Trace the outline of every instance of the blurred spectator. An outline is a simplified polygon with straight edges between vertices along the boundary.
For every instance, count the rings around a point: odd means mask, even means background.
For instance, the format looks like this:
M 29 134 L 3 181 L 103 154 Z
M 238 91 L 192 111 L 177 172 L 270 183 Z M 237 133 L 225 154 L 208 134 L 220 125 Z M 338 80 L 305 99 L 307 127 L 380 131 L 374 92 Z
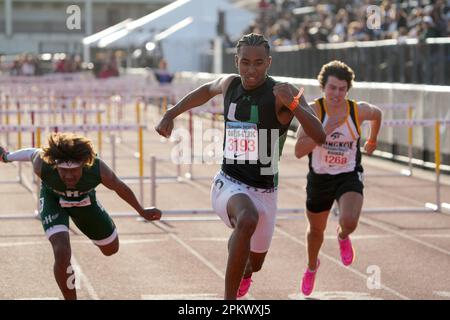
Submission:
M 74 56 L 63 56 L 65 57 L 61 59 L 57 61 L 56 60 L 54 71 L 57 73 L 67 73 L 78 72 L 82 70 L 82 64 L 81 57 L 78 55 Z
M 21 64 L 19 58 L 15 58 L 13 62 L 11 67 L 10 68 L 10 75 L 13 76 L 17 76 L 21 74 Z
M 31 56 L 29 55 L 27 55 L 21 65 L 21 75 L 27 76 L 31 76 L 35 75 L 35 66 L 34 61 L 33 61 Z
M 115 77 L 119 76 L 118 68 L 117 67 L 115 63 L 111 62 L 107 63 L 104 63 L 102 66 L 100 71 L 98 75 L 98 78 L 105 79 L 111 77 Z
M 419 36 L 419 40 L 424 41 L 426 38 L 439 37 L 439 33 L 438 29 L 437 29 L 432 17 L 428 16 L 423 17 L 422 26 L 422 32 Z
M 158 69 L 153 69 L 153 70 L 155 77 L 159 84 L 167 84 L 171 83 L 174 77 L 174 74 L 168 71 L 167 66 L 167 61 L 161 58 L 158 65 Z

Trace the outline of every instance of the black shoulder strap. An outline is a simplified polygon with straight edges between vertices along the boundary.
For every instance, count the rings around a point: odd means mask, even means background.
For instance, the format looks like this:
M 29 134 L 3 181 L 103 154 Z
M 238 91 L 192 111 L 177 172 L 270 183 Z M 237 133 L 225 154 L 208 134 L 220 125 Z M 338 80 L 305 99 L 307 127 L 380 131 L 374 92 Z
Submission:
M 323 123 L 326 113 L 324 105 L 324 98 L 323 97 L 316 100 L 319 104 L 320 108 L 320 121 Z
M 358 134 L 361 135 L 360 129 L 359 127 L 359 123 L 357 117 L 357 110 L 356 112 L 357 105 L 355 101 L 353 100 L 348 100 L 348 102 L 350 106 L 350 115 L 353 122 L 355 126 L 358 131 Z

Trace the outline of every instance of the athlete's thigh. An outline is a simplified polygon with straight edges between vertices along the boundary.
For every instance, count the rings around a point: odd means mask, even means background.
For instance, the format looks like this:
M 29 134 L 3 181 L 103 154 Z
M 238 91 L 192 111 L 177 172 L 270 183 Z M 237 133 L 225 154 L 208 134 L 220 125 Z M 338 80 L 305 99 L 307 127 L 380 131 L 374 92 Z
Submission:
M 69 232 L 69 215 L 66 209 L 61 207 L 59 203 L 59 196 L 58 196 L 47 190 L 41 188 L 40 196 L 39 213 L 42 225 L 45 233 L 48 239 L 50 239 L 52 235 L 56 234 L 60 232 Z
M 307 211 L 319 214 L 323 212 L 328 212 L 332 207 L 333 203 L 335 199 L 336 187 L 336 183 L 327 175 L 323 175 L 309 174 L 307 178 L 307 182 L 306 191 L 307 192 L 306 207 Z
M 90 206 L 69 208 L 69 212 L 73 221 L 80 230 L 84 234 L 96 244 L 100 246 L 111 243 L 117 236 L 115 224 L 104 208 L 100 205 L 95 196 L 90 196 L 91 200 Z
M 243 186 L 228 180 L 219 173 L 214 177 L 211 189 L 210 196 L 213 209 L 221 219 L 228 227 L 233 228 L 236 226 L 236 213 L 240 211 L 240 209 L 249 207 L 251 211 L 256 211 L 253 201 L 249 197 L 247 189 Z
M 277 206 L 277 191 L 265 193 L 255 191 L 251 192 L 258 215 L 258 223 L 254 233 L 253 234 L 251 240 L 251 252 L 265 255 L 270 247 L 274 232 L 276 220 Z
M 345 219 L 358 220 L 360 215 L 363 203 L 363 195 L 357 192 L 350 191 L 345 193 L 340 197 L 338 201 L 340 216 L 341 219 Z
M 253 219 L 257 221 L 259 218 L 259 214 L 255 204 L 255 200 L 250 194 L 243 192 L 238 191 L 234 194 L 228 199 L 226 209 L 227 207 L 227 214 L 231 222 L 232 226 L 236 226 L 239 220 L 243 218 L 248 218 Z
M 362 180 L 362 173 L 352 172 L 342 176 L 342 180 L 337 188 L 336 197 L 338 204 L 341 218 L 358 219 L 362 208 L 363 202 L 363 192 L 364 186 Z

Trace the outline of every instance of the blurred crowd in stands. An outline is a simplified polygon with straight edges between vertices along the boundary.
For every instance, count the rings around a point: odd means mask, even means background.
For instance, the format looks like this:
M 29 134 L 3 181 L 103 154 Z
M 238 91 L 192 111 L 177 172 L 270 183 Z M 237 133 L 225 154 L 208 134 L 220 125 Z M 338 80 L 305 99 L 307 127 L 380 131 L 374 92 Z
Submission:
M 4 56 L 0 57 L 0 70 L 12 76 L 38 76 L 47 73 L 70 73 L 82 71 L 82 58 L 78 55 L 69 56 L 63 53 L 53 54 L 42 54 L 38 55 L 26 53 L 14 56 Z
M 5 59 L 2 60 L 1 67 L 2 71 L 8 73 L 13 76 L 20 76 L 18 75 L 31 76 L 38 75 L 42 74 L 42 70 L 40 61 L 38 57 L 30 54 L 26 54 L 22 55 L 18 55 L 11 61 L 5 61 Z
M 367 0 L 332 0 L 328 1 L 312 0 L 259 0 L 257 19 L 243 33 L 249 33 L 253 32 L 263 34 L 269 39 L 272 46 L 293 45 L 299 45 L 303 47 L 310 47 L 322 43 L 336 43 L 350 41 L 362 41 L 392 39 L 396 39 L 401 43 L 408 39 L 417 39 L 421 41 L 431 37 L 450 37 L 450 0 L 409 0 L 405 1 L 385 0 L 381 1 Z
M 114 58 L 108 59 L 98 59 L 92 64 L 83 64 L 81 55 L 68 55 L 64 53 L 58 53 L 52 54 L 49 53 L 45 54 L 22 54 L 14 56 L 0 56 L 0 71 L 11 76 L 37 76 L 50 73 L 72 73 L 91 70 L 96 78 L 106 78 L 119 76 L 118 65 Z

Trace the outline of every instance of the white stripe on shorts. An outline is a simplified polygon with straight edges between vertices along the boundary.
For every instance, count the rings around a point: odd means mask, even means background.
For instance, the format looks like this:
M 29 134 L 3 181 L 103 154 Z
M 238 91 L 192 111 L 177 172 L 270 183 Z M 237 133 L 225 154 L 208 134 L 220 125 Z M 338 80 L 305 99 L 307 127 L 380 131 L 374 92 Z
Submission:
M 65 225 L 55 225 L 46 230 L 46 236 L 48 240 L 52 235 L 53 235 L 57 233 L 64 232 L 69 232 L 69 230 L 67 226 Z
M 104 239 L 100 240 L 92 240 L 95 245 L 100 246 L 105 246 L 111 243 L 116 239 L 118 234 L 117 233 L 117 229 L 115 228 L 110 236 Z

